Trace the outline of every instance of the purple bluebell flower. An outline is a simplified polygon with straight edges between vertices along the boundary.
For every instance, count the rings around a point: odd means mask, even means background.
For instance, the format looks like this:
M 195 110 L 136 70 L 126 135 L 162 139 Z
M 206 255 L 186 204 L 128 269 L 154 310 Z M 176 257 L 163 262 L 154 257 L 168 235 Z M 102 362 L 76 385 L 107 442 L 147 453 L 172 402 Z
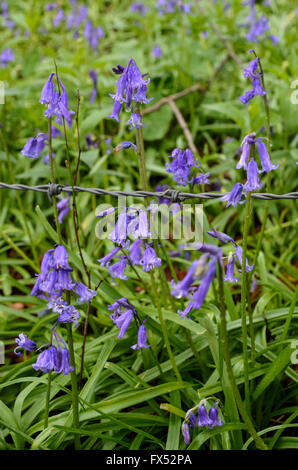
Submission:
M 53 254 L 53 267 L 57 270 L 61 270 L 72 271 L 68 263 L 68 256 L 66 248 L 62 245 L 58 245 L 55 249 L 54 253 Z
M 31 366 L 37 371 L 41 371 L 45 373 L 49 373 L 53 370 L 57 363 L 57 349 L 55 346 L 51 346 L 47 349 L 46 349 L 40 353 L 38 357 L 36 362 Z
M 91 302 L 92 298 L 97 295 L 97 292 L 93 290 L 88 288 L 87 286 L 80 282 L 79 283 L 75 282 L 75 285 L 74 290 L 78 295 L 77 304 L 81 304 L 85 302 Z
M 197 418 L 198 426 L 200 427 L 204 426 L 208 426 L 210 424 L 210 420 L 207 413 L 206 406 L 203 404 L 199 406 L 198 411 L 198 420 Z
M 53 77 L 57 75 L 55 73 L 51 73 L 46 83 L 43 88 L 40 100 L 39 100 L 42 104 L 46 104 L 48 107 L 45 112 L 45 116 L 49 118 L 55 115 L 57 122 L 62 124 L 62 116 L 67 123 L 70 128 L 72 124 L 72 117 L 75 113 L 71 110 L 68 109 L 68 96 L 65 88 L 61 80 L 59 78 L 59 83 L 61 87 L 61 95 L 57 92 L 55 84 L 53 82 Z
M 104 265 L 112 259 L 113 259 L 120 250 L 121 249 L 120 247 L 116 247 L 109 253 L 105 256 L 102 258 L 97 260 L 99 261 L 101 266 L 106 266 Z
M 109 237 L 110 240 L 119 245 L 125 247 L 127 244 L 127 227 L 130 220 L 130 219 L 127 213 L 126 209 L 125 209 L 119 213 L 118 219 L 113 230 L 110 234 Z
M 1 6 L 1 13 L 4 18 L 9 16 L 8 6 L 8 2 L 4 1 L 2 1 Z
M 264 16 L 262 16 L 262 17 L 252 23 L 251 28 L 246 37 L 247 39 L 248 40 L 254 42 L 258 42 L 258 38 L 264 35 L 265 32 L 269 30 L 269 19 Z
M 208 426 L 210 430 L 211 429 L 216 425 L 221 427 L 224 423 L 225 422 L 221 421 L 219 417 L 217 408 L 214 406 L 212 406 L 209 410 L 208 416 L 209 418 L 209 422 Z
M 105 35 L 101 27 L 94 27 L 90 19 L 86 23 L 85 27 L 84 34 L 85 39 L 89 42 L 90 47 L 92 48 L 94 52 L 97 52 L 98 48 L 99 40 L 105 36 Z
M 277 36 L 270 34 L 269 37 L 273 43 L 273 44 L 277 44 L 280 43 L 280 38 L 277 37 Z
M 200 285 L 198 289 L 194 294 L 192 301 L 193 301 L 193 308 L 198 309 L 200 309 L 204 301 L 209 289 L 212 282 L 216 274 L 216 262 L 215 260 L 211 260 L 209 264 L 208 270 L 202 279 Z
M 231 256 L 229 256 L 227 265 L 226 270 L 226 275 L 224 276 L 224 280 L 227 281 L 229 281 L 233 283 L 237 282 L 241 279 L 239 278 L 234 278 L 235 259 L 235 255 L 234 254 Z
M 47 11 L 51 11 L 55 9 L 59 6 L 58 2 L 53 2 L 51 3 L 50 3 L 45 6 L 45 10 Z
M 67 375 L 68 374 L 74 370 L 74 366 L 70 365 L 69 353 L 68 349 L 66 347 L 62 347 L 62 349 L 58 348 L 57 350 L 57 354 L 55 362 L 54 371 L 57 373 L 63 373 L 63 375 Z
M 182 319 L 190 319 L 189 314 L 194 307 L 194 304 L 191 300 L 183 311 L 179 309 L 177 313 L 181 316 Z
M 41 155 L 40 154 L 44 147 L 44 140 L 39 140 L 38 135 L 37 137 L 33 137 L 28 140 L 25 145 L 21 151 L 21 154 L 29 158 L 37 158 Z
M 137 344 L 131 346 L 131 349 L 137 350 L 140 349 L 145 348 L 145 349 L 150 347 L 150 345 L 146 345 L 147 339 L 147 332 L 146 328 L 144 324 L 146 320 L 144 321 L 143 321 L 139 327 L 138 331 L 138 335 Z
M 44 155 L 42 162 L 43 163 L 47 165 L 50 165 L 50 156 L 51 155 L 48 154 Z M 55 153 L 53 151 L 52 153 L 52 159 L 56 158 L 55 157 Z
M 115 147 L 114 152 L 117 153 L 122 150 L 125 149 L 131 148 L 136 152 L 137 152 L 137 148 L 136 145 L 129 141 L 125 141 L 123 142 L 122 142 Z
M 226 201 L 227 203 L 226 207 L 229 207 L 231 204 L 234 208 L 238 204 L 242 204 L 246 202 L 245 200 L 241 201 L 242 196 L 243 192 L 243 185 L 240 183 L 236 183 L 232 189 L 231 192 L 228 193 L 222 197 L 221 198 L 222 201 Z
M 196 427 L 197 423 L 196 417 L 192 410 L 190 410 L 186 413 L 185 418 L 185 420 L 188 420 L 190 424 L 190 426 L 194 429 Z
M 265 144 L 261 141 L 257 139 L 256 143 L 261 162 L 262 168 L 262 170 L 266 172 L 267 173 L 278 168 L 280 164 L 274 165 L 273 165 L 270 159 L 270 157 Z
M 191 440 L 190 435 L 189 428 L 188 424 L 184 421 L 182 425 L 182 432 L 185 444 L 188 446 L 189 445 Z
M 133 2 L 131 5 L 131 11 L 135 12 L 133 13 L 138 13 L 142 16 L 145 17 L 148 9 L 142 2 Z
M 251 146 L 255 144 L 255 138 L 256 134 L 255 133 L 251 133 L 244 137 L 244 138 L 241 145 L 242 149 L 242 151 L 240 159 L 236 166 L 236 169 L 244 168 L 247 169 L 248 159 L 249 159 Z
M 149 228 L 149 223 L 147 213 L 145 210 L 138 210 L 136 214 L 133 217 L 127 228 L 127 234 L 131 234 L 135 239 L 142 238 L 150 238 L 151 234 Z
M 71 198 L 67 197 L 62 199 L 57 203 L 57 208 L 59 213 L 58 218 L 59 224 L 62 224 L 62 222 L 64 218 L 70 210 L 69 201 L 70 203 L 70 199 Z
M 258 177 L 259 172 L 257 164 L 254 159 L 253 157 L 249 162 L 248 164 L 247 173 L 247 181 L 244 186 L 245 191 L 254 191 L 258 190 L 262 187 L 263 183 L 259 181 L 259 175 Z
M 119 261 L 112 265 L 110 265 L 110 262 L 107 263 L 107 267 L 110 274 L 113 279 L 116 278 L 118 278 L 124 280 L 128 280 L 128 278 L 124 273 L 126 267 L 128 263 L 127 259 L 124 257 L 122 257 Z
M 213 226 L 212 231 L 207 231 L 207 234 L 218 240 L 222 243 L 224 244 L 231 243 L 235 244 L 234 240 L 231 237 L 224 233 L 217 231 Z
M 141 257 L 142 259 L 142 249 L 141 249 L 143 242 L 140 238 L 139 240 L 135 240 L 131 245 L 129 249 L 129 258 L 132 264 L 136 265 L 140 265 Z
M 143 271 L 147 271 L 145 272 L 151 271 L 154 267 L 158 267 L 161 266 L 161 259 L 157 257 L 155 251 L 152 247 L 148 246 L 146 246 L 148 247 L 144 250 L 143 255 L 140 261 L 140 265 L 144 266 L 143 267 Z
M 237 245 L 236 246 L 236 255 L 241 266 L 242 266 L 242 257 L 243 251 L 241 247 Z M 249 272 L 253 270 L 254 264 L 250 266 L 248 263 L 248 261 L 246 258 L 246 272 Z
M 199 260 L 195 260 L 190 267 L 186 275 L 183 280 L 179 282 L 175 285 L 172 279 L 172 289 L 171 293 L 174 297 L 179 298 L 186 296 L 188 296 L 191 287 L 195 280 L 201 279 L 207 271 L 208 267 L 207 261 L 208 259 L 208 254 L 204 254 Z
M 91 133 L 90 133 L 86 136 L 85 141 L 86 139 L 87 148 L 93 147 L 94 148 L 98 148 L 98 144 L 96 140 L 94 139 L 93 138 Z
M 210 173 L 204 173 L 202 172 L 201 174 L 197 175 L 193 178 L 192 184 L 208 184 L 210 183 L 209 176 L 210 178 Z
M 135 128 L 139 130 L 142 125 L 143 127 L 143 123 L 141 121 L 141 115 L 137 113 L 132 113 L 129 120 L 124 124 L 130 125 L 129 129 L 131 130 Z
M 134 310 L 129 308 L 118 314 L 113 313 L 115 314 L 110 315 L 110 317 L 116 326 L 120 329 L 118 337 L 120 339 L 123 337 L 129 327 L 134 315 Z
M 53 25 L 54 27 L 58 27 L 60 25 L 61 21 L 63 21 L 65 18 L 64 14 L 63 9 L 60 8 L 57 12 L 57 13 L 54 19 L 53 20 Z
M 190 149 L 182 150 L 175 148 L 170 156 L 173 160 L 171 164 L 166 162 L 165 168 L 166 166 L 166 171 L 173 174 L 173 179 L 180 185 L 186 186 L 186 184 L 191 182 L 190 179 L 190 172 L 193 167 L 198 167 L 198 160 L 194 158 L 194 156 Z
M 124 68 L 118 65 L 117 68 L 113 69 L 116 74 L 120 76 L 118 81 L 116 82 L 117 86 L 116 94 L 110 96 L 115 100 L 113 112 L 109 117 L 115 118 L 119 123 L 119 112 L 120 112 L 122 103 L 125 102 L 127 112 L 131 107 L 132 100 L 139 103 L 148 103 L 150 100 L 146 98 L 147 86 L 151 79 L 144 80 L 140 72 L 134 60 L 130 59 L 126 67 Z
M 15 59 L 13 52 L 11 48 L 7 48 L 9 49 L 3 49 L 1 54 L 0 57 L 1 65 L 4 69 L 6 67 L 8 63 L 14 61 Z
M 65 305 L 57 319 L 58 323 L 73 323 L 75 327 L 77 327 L 79 319 L 80 319 L 80 313 L 75 308 L 73 305 Z
M 260 75 L 257 70 L 259 61 L 259 57 L 257 57 L 249 63 L 248 67 L 244 69 L 243 75 L 251 80 L 253 88 L 247 92 L 239 98 L 242 103 L 246 105 L 248 104 L 250 100 L 254 98 L 254 96 L 258 95 L 262 96 L 268 93 L 264 90 L 263 90 L 261 82 Z
M 160 46 L 156 45 L 154 46 L 153 47 L 151 51 L 152 56 L 157 59 L 160 59 L 162 56 L 162 50 Z
M 22 333 L 20 333 L 19 336 L 19 338 L 15 338 L 15 342 L 16 342 L 18 346 L 14 349 L 14 353 L 19 356 L 20 354 L 21 356 L 21 352 L 17 352 L 18 349 L 24 349 L 27 351 L 32 351 L 36 349 L 36 343 L 28 338 L 26 334 Z

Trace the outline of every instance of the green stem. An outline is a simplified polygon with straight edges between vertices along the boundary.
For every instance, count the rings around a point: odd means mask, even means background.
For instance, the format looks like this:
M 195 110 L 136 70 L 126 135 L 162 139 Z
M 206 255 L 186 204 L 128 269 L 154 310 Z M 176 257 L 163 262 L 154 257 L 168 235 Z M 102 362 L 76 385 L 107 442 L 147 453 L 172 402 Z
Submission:
M 54 165 L 52 151 L 52 133 L 51 122 L 51 118 L 48 118 L 48 137 L 49 153 L 50 171 L 51 179 L 51 183 L 55 184 Z M 58 237 L 59 243 L 62 244 L 62 238 L 60 224 L 59 225 L 58 211 L 56 201 L 56 197 L 54 196 L 52 197 L 54 212 L 56 225 L 56 229 Z
M 44 426 L 45 430 L 48 426 L 49 412 L 50 395 L 51 389 L 51 372 L 48 373 L 48 378 L 46 396 L 45 413 Z
M 293 314 L 296 304 L 298 296 L 298 286 L 297 284 L 295 291 L 289 310 L 284 327 L 281 337 L 280 342 L 284 341 L 286 339 L 287 335 L 291 322 Z
M 246 267 L 247 245 L 247 239 L 248 235 L 249 225 L 251 214 L 251 193 L 248 191 L 247 196 L 246 207 L 244 225 L 243 236 L 242 259 L 241 287 L 241 308 L 242 330 L 243 353 L 244 373 L 245 402 L 248 412 L 250 409 L 250 402 L 249 379 L 248 356 L 247 330 L 246 317 L 246 296 L 247 282 Z
M 68 322 L 66 326 L 67 328 L 69 354 L 70 364 L 73 365 L 73 369 L 70 374 L 71 376 L 72 395 L 73 421 L 74 428 L 79 429 L 79 412 L 78 391 L 76 373 L 75 362 L 73 342 L 72 329 L 72 324 Z M 75 435 L 75 448 L 77 451 L 80 447 L 80 439 L 79 435 Z
M 226 310 L 225 305 L 224 296 L 223 273 L 222 268 L 219 264 L 219 293 L 220 291 L 219 300 L 220 309 L 221 327 L 221 333 L 222 337 L 224 358 L 226 363 L 227 371 L 229 379 L 238 408 L 243 420 L 247 426 L 248 430 L 255 442 L 258 449 L 264 450 L 268 450 L 268 449 L 263 440 L 258 434 L 247 412 L 242 400 L 234 375 L 230 356 L 229 347 L 227 326 L 226 315 Z

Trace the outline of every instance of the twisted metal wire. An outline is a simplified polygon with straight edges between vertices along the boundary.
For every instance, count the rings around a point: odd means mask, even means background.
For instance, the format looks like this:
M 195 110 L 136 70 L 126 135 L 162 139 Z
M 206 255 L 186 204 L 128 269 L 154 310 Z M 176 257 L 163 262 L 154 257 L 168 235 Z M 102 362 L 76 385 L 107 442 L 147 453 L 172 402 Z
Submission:
M 118 190 L 112 191 L 99 188 L 89 188 L 74 186 L 73 188 L 76 193 L 85 192 L 97 195 L 108 195 L 116 197 L 123 196 L 128 196 L 140 198 L 153 197 L 170 199 L 173 202 L 182 202 L 187 199 L 206 199 L 204 200 L 220 198 L 226 194 L 226 193 L 215 192 L 193 193 L 182 192 L 169 188 L 164 191 L 158 192 L 152 192 L 140 190 L 134 191 L 124 191 Z M 56 196 L 63 192 L 72 192 L 72 188 L 68 185 L 63 185 L 50 183 L 43 185 L 30 186 L 21 184 L 8 184 L 0 182 L 0 189 L 27 190 L 38 192 L 47 193 L 51 203 L 52 201 L 52 196 Z M 257 193 L 251 193 L 251 196 L 256 199 L 269 200 L 298 199 L 298 191 L 285 194 Z

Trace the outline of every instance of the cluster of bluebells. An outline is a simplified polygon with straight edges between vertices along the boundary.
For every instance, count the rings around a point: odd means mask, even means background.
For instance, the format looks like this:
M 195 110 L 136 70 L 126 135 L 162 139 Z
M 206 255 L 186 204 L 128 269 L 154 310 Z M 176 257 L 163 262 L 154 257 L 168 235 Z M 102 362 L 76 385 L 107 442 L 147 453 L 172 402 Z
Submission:
M 114 312 L 109 316 L 113 322 L 119 329 L 119 333 L 118 337 L 119 339 L 123 338 L 133 319 L 135 320 L 138 325 L 137 343 L 131 346 L 131 350 L 132 349 L 136 350 L 145 348 L 146 349 L 151 346 L 147 344 L 147 332 L 145 324 L 146 320 L 142 322 L 140 320 L 137 312 L 133 305 L 129 303 L 127 298 L 120 298 L 110 305 L 108 305 L 108 310 Z
M 139 14 L 143 17 L 145 17 L 148 10 L 148 7 L 146 6 L 141 2 L 133 2 L 131 5 L 131 11 L 135 13 Z
M 176 184 L 185 186 L 189 183 L 193 183 L 193 178 L 190 177 L 192 169 L 199 166 L 198 161 L 194 156 L 190 149 L 183 150 L 175 148 L 170 156 L 174 160 L 170 163 L 165 164 L 166 171 L 173 174 L 173 179 L 178 183 Z
M 73 111 L 69 109 L 68 100 L 68 95 L 62 82 L 55 73 L 51 73 L 43 88 L 39 102 L 47 106 L 44 113 L 47 118 L 55 117 L 55 122 L 61 126 L 63 118 L 67 122 L 68 126 L 72 127 L 72 115 L 74 115 Z M 30 138 L 26 143 L 24 147 L 21 151 L 23 155 L 29 158 L 38 158 L 41 154 L 45 147 L 46 143 L 49 139 L 48 133 L 39 133 L 35 136 Z M 51 138 L 61 136 L 61 132 L 55 126 L 51 126 Z M 53 81 L 54 76 L 56 77 L 61 91 L 57 91 L 56 85 Z M 45 155 L 42 163 L 49 164 L 49 155 Z
M 185 3 L 184 1 L 178 0 L 157 0 L 156 5 L 157 10 L 159 15 L 163 15 L 167 13 L 175 13 L 179 11 L 186 14 L 190 14 L 192 6 L 191 3 Z
M 134 113 L 132 107 L 133 103 L 147 103 L 151 100 L 146 97 L 147 89 L 150 79 L 143 79 L 147 74 L 142 75 L 134 60 L 131 57 L 126 67 L 124 67 L 118 64 L 117 67 L 113 68 L 113 72 L 117 75 L 119 75 L 119 79 L 116 82 L 117 88 L 116 93 L 110 95 L 114 100 L 114 105 L 112 113 L 109 117 L 114 119 L 118 122 L 120 121 L 119 116 L 123 102 L 125 104 L 126 111 L 132 111 L 132 117 L 127 123 L 134 127 L 139 128 L 141 124 L 140 119 L 140 114 Z
M 212 231 L 207 231 L 207 234 L 218 240 L 225 245 L 231 243 L 235 249 L 235 253 L 230 252 L 226 268 L 226 273 L 224 277 L 224 281 L 229 281 L 232 283 L 238 282 L 241 279 L 234 276 L 235 265 L 236 257 L 241 267 L 242 265 L 242 257 L 243 251 L 241 246 L 237 245 L 233 239 L 228 235 L 222 232 L 220 232 L 213 228 Z M 246 272 L 253 271 L 254 265 L 250 266 L 246 258 L 245 267 Z M 241 272 L 241 269 L 238 270 Z
M 73 31 L 73 38 L 76 39 L 80 37 L 80 32 L 79 30 L 81 25 L 85 25 L 84 26 L 83 36 L 88 42 L 91 48 L 96 52 L 98 51 L 99 42 L 105 35 L 101 27 L 95 27 L 92 22 L 88 17 L 88 8 L 86 5 L 77 3 L 77 0 L 71 0 L 72 8 L 71 12 L 67 15 L 61 7 L 58 2 L 48 3 L 45 8 L 46 11 L 52 11 L 54 15 L 52 23 L 55 28 L 59 27 L 64 22 L 67 30 Z
M 206 425 L 209 429 L 213 429 L 216 426 L 221 426 L 225 423 L 219 418 L 217 403 L 210 407 L 208 412 L 206 406 L 206 401 L 204 400 L 199 404 L 198 409 L 198 413 L 196 417 L 195 413 L 193 408 L 186 413 L 185 418 L 182 424 L 182 432 L 184 439 L 186 445 L 189 445 L 191 441 L 190 430 L 189 426 L 195 430 L 196 426 L 201 427 L 205 427 Z
M 0 5 L 1 11 L 1 15 L 4 21 L 4 26 L 8 28 L 12 31 L 13 31 L 15 27 L 15 23 L 14 22 L 11 18 L 9 14 L 8 2 L 6 1 L 2 1 Z M 19 35 L 18 34 L 17 30 L 16 32 L 15 30 L 15 36 Z
M 244 78 L 249 78 L 252 84 L 252 89 L 247 91 L 239 98 L 242 103 L 247 105 L 256 95 L 263 96 L 267 93 L 262 87 L 261 79 L 261 75 L 258 71 L 259 63 L 259 59 L 257 56 L 255 59 L 251 60 L 247 68 L 244 69 L 243 74 Z M 250 51 L 253 52 L 253 50 Z
M 51 311 L 57 315 L 57 319 L 52 330 L 52 342 L 50 346 L 39 355 L 37 360 L 33 367 L 44 372 L 49 372 L 53 370 L 58 373 L 63 371 L 63 375 L 69 373 L 72 369 L 69 363 L 69 357 L 67 348 L 62 338 L 57 334 L 56 330 L 59 324 L 72 323 L 76 327 L 80 318 L 80 312 L 63 298 L 64 293 L 72 291 L 76 296 L 78 305 L 87 302 L 91 302 L 92 298 L 97 294 L 96 291 L 90 289 L 82 283 L 72 279 L 71 276 L 72 269 L 69 265 L 67 252 L 64 246 L 58 245 L 55 249 L 51 249 L 46 252 L 42 260 L 41 267 L 41 273 L 37 275 L 35 284 L 31 292 L 31 295 L 47 301 L 47 312 Z M 37 348 L 34 341 L 30 340 L 22 332 L 16 342 L 19 346 L 15 349 L 22 348 L 31 351 Z
M 204 254 L 200 258 L 192 263 L 186 275 L 182 281 L 175 283 L 172 279 L 172 289 L 171 293 L 174 297 L 179 298 L 185 297 L 189 299 L 189 302 L 184 311 L 178 310 L 178 312 L 183 319 L 187 319 L 191 318 L 188 316 L 193 309 L 200 309 L 205 299 L 216 273 L 216 266 L 218 262 L 221 263 L 222 255 L 222 249 L 215 246 L 206 244 L 204 245 L 198 245 L 198 249 Z M 200 283 L 198 287 L 194 287 L 194 284 L 199 281 Z
M 0 56 L 1 67 L 4 68 L 6 68 L 8 63 L 14 61 L 15 59 L 13 52 L 11 48 L 7 48 L 9 49 L 3 49 Z
M 274 165 L 271 161 L 267 148 L 264 142 L 260 138 L 256 138 L 256 133 L 251 133 L 244 137 L 241 146 L 241 154 L 240 159 L 236 165 L 236 169 L 243 168 L 247 173 L 247 180 L 245 184 L 237 183 L 235 184 L 230 193 L 228 193 L 221 198 L 222 200 L 227 202 L 227 208 L 230 204 L 234 207 L 238 204 L 243 204 L 246 200 L 242 200 L 243 192 L 256 191 L 262 187 L 262 183 L 259 179 L 259 174 L 264 172 L 267 173 L 278 168 L 280 164 Z M 251 157 L 252 147 L 257 149 L 261 164 L 262 169 L 258 170 L 258 165 L 253 155 Z
M 257 43 L 265 34 L 265 33 L 270 31 L 269 23 L 269 19 L 264 15 L 258 18 L 256 10 L 255 0 L 244 0 L 243 5 L 248 5 L 250 9 L 250 12 L 247 18 L 247 22 L 245 26 L 249 28 L 246 38 L 249 41 Z M 276 44 L 279 42 L 279 38 L 269 33 L 269 37 L 274 44 Z M 263 3 L 264 6 L 269 6 L 265 0 Z
M 161 259 L 157 256 L 155 251 L 148 240 L 151 236 L 149 228 L 149 223 L 146 209 L 122 208 L 119 214 L 113 230 L 109 235 L 109 239 L 117 245 L 113 250 L 102 258 L 98 260 L 102 266 L 107 267 L 112 279 L 118 278 L 124 280 L 128 279 L 125 270 L 128 265 L 141 266 L 144 272 L 148 272 L 161 265 Z M 116 211 L 116 208 L 111 208 L 96 215 L 100 218 Z M 128 249 L 128 254 L 123 254 L 123 248 Z M 129 237 L 135 240 L 131 243 Z M 116 259 L 116 263 L 112 264 L 110 263 Z

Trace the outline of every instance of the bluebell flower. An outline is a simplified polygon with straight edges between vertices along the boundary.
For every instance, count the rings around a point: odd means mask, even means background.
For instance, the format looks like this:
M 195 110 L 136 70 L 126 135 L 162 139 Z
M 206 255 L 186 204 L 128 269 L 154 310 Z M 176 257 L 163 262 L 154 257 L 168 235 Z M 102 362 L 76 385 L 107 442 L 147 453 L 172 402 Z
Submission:
M 56 320 L 60 323 L 73 323 L 75 327 L 77 327 L 79 319 L 80 319 L 80 313 L 77 311 L 73 305 L 66 305 L 62 310 L 62 311 Z
M 259 172 L 257 164 L 254 159 L 253 157 L 249 162 L 248 164 L 247 173 L 247 181 L 244 186 L 245 191 L 254 191 L 258 190 L 262 187 L 263 183 L 259 181 L 259 175 L 258 177 Z
M 192 184 L 208 184 L 210 183 L 209 179 L 210 175 L 209 171 L 208 173 L 204 173 L 202 172 L 201 174 L 197 175 L 193 178 Z
M 60 25 L 61 21 L 63 21 L 65 18 L 64 14 L 63 9 L 60 8 L 57 12 L 57 13 L 54 19 L 53 20 L 53 25 L 54 27 L 58 27 Z
M 221 198 L 222 201 L 226 201 L 227 203 L 226 207 L 228 207 L 231 205 L 235 208 L 237 204 L 242 204 L 246 202 L 241 200 L 243 192 L 243 185 L 240 183 L 236 183 L 232 189 L 231 192 L 228 193 L 222 197 Z
M 208 258 L 208 254 L 204 254 L 199 260 L 195 260 L 191 265 L 186 275 L 183 280 L 179 282 L 175 285 L 174 281 L 172 280 L 172 289 L 171 293 L 174 297 L 179 298 L 188 296 L 191 287 L 195 280 L 201 279 L 207 271 L 208 267 L 208 263 L 207 262 Z
M 124 273 L 126 267 L 128 263 L 127 259 L 124 257 L 122 257 L 119 261 L 112 265 L 110 265 L 110 262 L 107 263 L 107 267 L 110 274 L 113 279 L 116 278 L 118 278 L 124 280 L 128 280 L 128 278 Z
M 142 249 L 141 249 L 143 242 L 140 238 L 139 240 L 135 240 L 131 245 L 129 249 L 129 258 L 132 264 L 136 265 L 140 265 L 141 257 L 142 259 Z
M 235 255 L 233 253 L 232 256 L 229 256 L 227 265 L 226 270 L 226 275 L 224 276 L 224 280 L 227 281 L 229 281 L 233 283 L 237 282 L 241 279 L 239 278 L 234 278 L 235 259 Z
M 185 420 L 188 420 L 190 424 L 193 429 L 196 427 L 197 422 L 196 417 L 192 410 L 188 410 L 188 411 L 185 416 Z
M 101 266 L 105 266 L 107 262 L 108 262 L 116 256 L 116 255 L 120 250 L 121 249 L 120 247 L 116 247 L 109 253 L 105 256 L 102 258 L 97 260 L 99 261 Z
M 57 246 L 54 251 L 53 255 L 53 259 L 52 263 L 54 268 L 57 270 L 61 270 L 72 271 L 72 269 L 69 265 L 68 260 L 68 254 L 66 248 L 62 245 L 57 245 Z
M 93 297 L 97 295 L 97 292 L 93 290 L 88 288 L 87 286 L 80 282 L 79 283 L 75 282 L 75 285 L 74 290 L 78 295 L 77 304 L 81 304 L 85 302 L 89 302 L 91 301 Z
M 194 156 L 190 149 L 182 150 L 175 148 L 170 156 L 173 160 L 171 164 L 166 162 L 165 168 L 166 166 L 166 171 L 173 174 L 173 179 L 180 185 L 186 186 L 186 184 L 191 182 L 190 177 L 190 173 L 192 168 L 198 166 L 198 160 L 194 158 Z
M 133 128 L 140 129 L 141 126 L 143 126 L 143 124 L 141 121 L 141 115 L 137 113 L 132 113 L 129 120 L 124 124 L 130 125 L 130 128 L 128 129 L 132 130 Z
M 140 349 L 145 348 L 145 349 L 150 347 L 150 345 L 146 345 L 147 339 L 147 331 L 143 321 L 139 327 L 138 331 L 138 335 L 137 344 L 131 346 L 131 349 L 137 350 Z
M 138 210 L 134 216 L 131 216 L 131 220 L 127 228 L 127 234 L 131 234 L 135 239 L 144 238 L 150 238 L 151 234 L 149 228 L 149 223 L 147 213 L 145 210 Z
M 124 149 L 133 148 L 134 151 L 137 152 L 137 148 L 136 145 L 129 141 L 125 141 L 123 142 L 122 142 L 115 147 L 114 152 L 117 153 L 122 150 Z
M 182 432 L 185 444 L 188 445 L 189 445 L 191 440 L 190 435 L 189 428 L 188 424 L 184 421 L 182 424 Z
M 41 352 L 37 358 L 37 361 L 31 366 L 37 371 L 41 371 L 45 373 L 49 373 L 53 370 L 57 363 L 57 349 L 55 346 L 51 346 L 48 348 Z
M 70 203 L 70 199 L 71 198 L 67 197 L 62 199 L 57 203 L 58 214 L 58 218 L 59 224 L 62 224 L 62 222 L 64 218 L 70 210 L 69 201 Z
M 200 427 L 204 426 L 208 426 L 210 424 L 210 420 L 208 416 L 208 414 L 206 408 L 204 404 L 203 404 L 199 406 L 198 411 L 198 420 L 197 418 L 198 426 Z
M 179 309 L 177 313 L 181 316 L 182 319 L 190 319 L 189 314 L 194 307 L 194 302 L 192 301 L 191 300 L 183 311 Z
M 209 410 L 208 415 L 209 419 L 209 423 L 208 425 L 209 429 L 212 429 L 215 425 L 219 426 L 221 426 L 225 423 L 222 421 L 221 421 L 219 417 L 217 408 L 214 406 L 212 406 Z
M 131 11 L 135 12 L 133 13 L 138 13 L 142 16 L 145 17 L 148 9 L 142 2 L 133 2 L 131 5 Z
M 118 217 L 117 221 L 113 230 L 110 234 L 108 238 L 115 243 L 119 245 L 124 247 L 127 246 L 127 228 L 128 224 L 130 221 L 130 219 L 127 213 L 126 209 L 123 209 L 125 210 L 121 211 Z
M 162 50 L 160 46 L 156 45 L 154 46 L 153 47 L 151 51 L 152 56 L 157 59 L 160 59 L 162 56 Z
M 152 247 L 148 246 L 146 246 L 148 247 L 144 250 L 143 255 L 140 261 L 140 265 L 144 266 L 143 267 L 143 271 L 151 271 L 154 267 L 158 267 L 161 266 L 161 259 L 157 257 L 155 251 Z
M 235 244 L 234 240 L 231 237 L 224 233 L 217 231 L 213 226 L 212 231 L 207 231 L 207 234 L 218 240 L 222 243 L 224 244 L 231 243 Z
M 9 49 L 3 49 L 2 54 L 1 52 L 0 59 L 1 65 L 4 69 L 6 67 L 8 63 L 14 61 L 15 59 L 13 52 L 11 48 L 7 48 Z
M 131 309 L 126 309 L 128 310 L 124 310 L 124 312 L 119 315 L 112 314 L 110 317 L 114 323 L 120 330 L 118 336 L 120 340 L 124 335 L 129 327 L 134 315 L 134 311 Z
M 242 266 L 242 257 L 243 251 L 241 247 L 237 245 L 236 246 L 236 255 L 241 266 Z M 248 263 L 247 258 L 246 260 L 246 272 L 249 272 L 253 270 L 254 264 L 250 266 Z
M 126 67 L 117 66 L 116 74 L 120 75 L 119 80 L 116 82 L 117 86 L 116 94 L 110 96 L 115 100 L 113 112 L 109 117 L 115 118 L 119 122 L 119 114 L 122 103 L 126 103 L 126 111 L 131 108 L 132 101 L 139 103 L 146 103 L 150 101 L 146 96 L 147 89 L 150 79 L 144 80 L 144 75 L 141 74 L 134 60 L 131 57 Z
M 57 122 L 62 124 L 62 116 L 67 123 L 70 128 L 72 124 L 72 117 L 75 113 L 68 108 L 68 96 L 65 88 L 61 80 L 59 78 L 58 80 L 61 87 L 61 91 L 60 96 L 58 92 L 57 92 L 55 84 L 53 82 L 53 78 L 55 75 L 57 79 L 56 73 L 51 73 L 46 83 L 43 88 L 40 100 L 39 101 L 43 104 L 48 106 L 45 112 L 45 116 L 49 118 L 55 115 Z
M 99 40 L 105 36 L 105 35 L 101 27 L 94 27 L 90 19 L 86 23 L 85 27 L 84 34 L 85 39 L 89 42 L 90 47 L 92 48 L 94 52 L 97 52 L 99 43 Z
M 256 143 L 261 162 L 262 168 L 262 170 L 266 172 L 267 173 L 278 168 L 280 164 L 274 165 L 273 165 L 270 159 L 270 157 L 265 144 L 261 141 L 257 139 Z
M 259 57 L 250 62 L 248 67 L 244 69 L 243 75 L 251 80 L 253 88 L 247 92 L 239 98 L 242 103 L 246 105 L 257 95 L 264 96 L 267 92 L 263 90 L 260 77 L 261 77 L 257 70 L 259 61 Z
M 247 169 L 248 160 L 249 160 L 251 146 L 255 144 L 255 138 L 256 134 L 255 133 L 251 133 L 244 137 L 244 138 L 241 145 L 242 149 L 242 151 L 240 159 L 236 166 L 236 170 L 242 168 Z
M 198 309 L 200 309 L 204 301 L 209 289 L 212 282 L 216 274 L 216 262 L 215 260 L 211 260 L 209 264 L 208 270 L 202 279 L 200 285 L 198 289 L 194 294 L 193 298 L 192 299 L 193 305 L 194 303 L 193 308 Z
M 59 3 L 57 2 L 54 2 L 50 3 L 45 6 L 45 10 L 48 11 L 52 11 L 58 7 L 59 5 Z
M 28 338 L 26 334 L 22 333 L 20 333 L 19 336 L 19 338 L 15 338 L 15 342 L 16 342 L 18 346 L 14 349 L 14 353 L 19 356 L 22 353 L 16 351 L 19 349 L 24 349 L 27 351 L 32 351 L 36 349 L 36 343 Z

